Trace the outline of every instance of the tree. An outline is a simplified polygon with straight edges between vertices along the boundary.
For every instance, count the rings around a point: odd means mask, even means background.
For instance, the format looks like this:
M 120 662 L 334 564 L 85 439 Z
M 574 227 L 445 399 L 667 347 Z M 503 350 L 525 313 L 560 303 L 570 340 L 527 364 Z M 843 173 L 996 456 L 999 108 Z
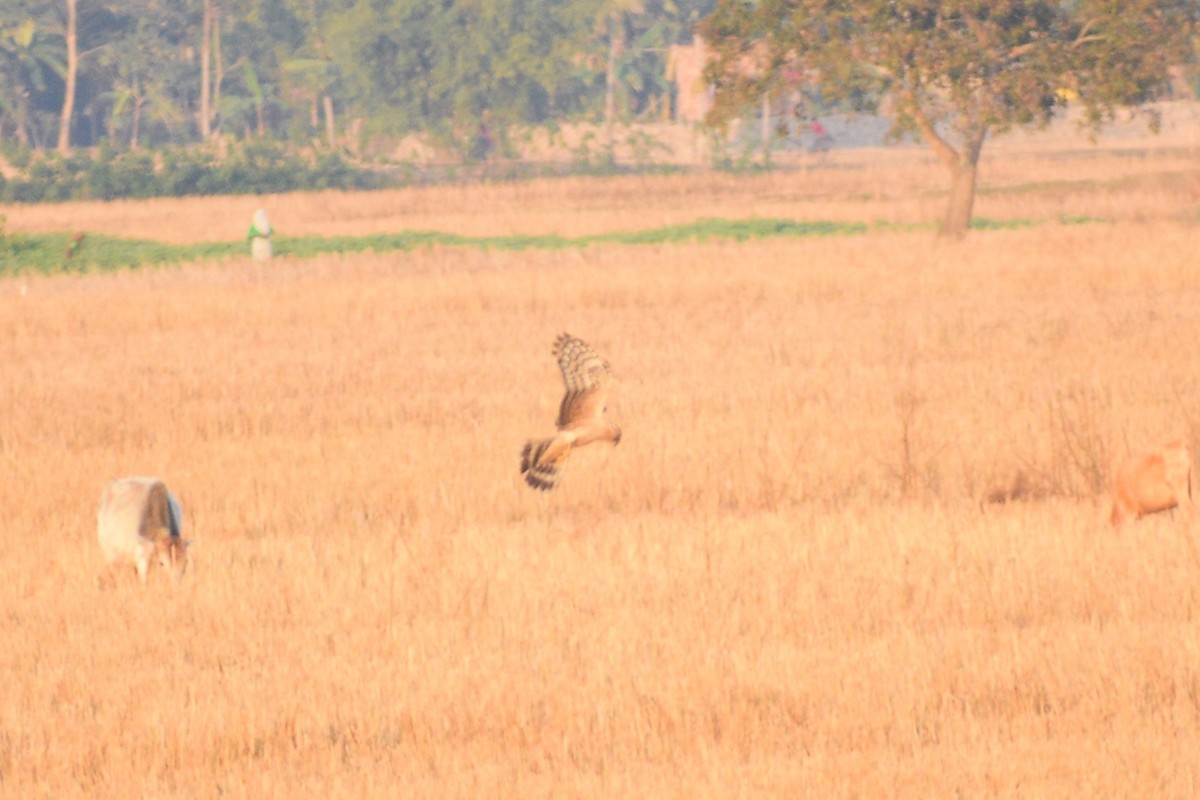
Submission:
M 611 153 L 614 144 L 613 127 L 617 118 L 631 118 L 655 110 L 664 118 L 669 117 L 671 88 L 667 76 L 667 57 L 670 47 L 690 39 L 690 29 L 702 16 L 713 9 L 713 0 L 603 0 L 597 9 L 592 46 L 601 45 L 605 51 L 602 58 L 597 53 L 587 60 L 594 64 L 604 64 L 604 97 L 603 116 L 606 145 Z
M 50 9 L 44 5 L 23 0 L 3 0 L 0 4 L 0 133 L 10 128 L 23 145 L 44 146 L 49 133 L 39 122 L 45 116 L 38 113 L 52 107 L 59 81 L 65 74 L 65 66 L 62 61 L 62 41 L 55 32 L 56 22 Z
M 294 57 L 284 61 L 282 65 L 284 73 L 291 78 L 292 94 L 308 103 L 310 111 L 310 126 L 314 132 L 319 129 L 320 120 L 323 115 L 326 143 L 331 148 L 336 144 L 336 122 L 334 114 L 333 94 L 340 88 L 340 64 L 330 56 L 325 31 L 336 4 L 328 0 L 296 0 L 293 4 L 296 17 L 302 21 L 306 35 L 305 45 Z
M 421 0 L 405 3 L 357 0 L 350 7 L 329 15 L 330 58 L 340 67 L 347 100 L 355 112 L 368 118 L 368 132 L 406 133 L 423 130 L 448 145 L 467 153 L 485 115 L 498 130 L 517 123 L 541 123 L 580 112 L 603 88 L 603 74 L 584 55 L 592 37 L 600 0 L 480 0 L 468 4 Z
M 241 131 L 246 137 L 285 133 L 289 119 L 288 106 L 284 101 L 283 86 L 292 84 L 296 77 L 285 73 L 283 64 L 288 63 L 307 47 L 308 26 L 298 15 L 306 9 L 297 3 L 286 4 L 281 0 L 221 0 L 220 52 L 225 55 L 217 59 L 218 65 L 224 63 L 222 80 L 217 81 L 218 95 L 215 112 L 222 130 Z M 299 117 L 309 118 L 308 106 L 299 110 Z M 311 136 L 309 125 L 305 123 L 304 140 Z
M 950 195 L 940 233 L 959 238 L 966 233 L 971 218 L 980 153 L 989 134 L 1006 132 L 1015 126 L 1048 124 L 1073 92 L 1084 109 L 1084 121 L 1095 129 L 1112 118 L 1118 108 L 1144 104 L 1166 91 L 1169 66 L 1187 60 L 1198 5 L 1190 0 L 996 0 L 765 0 L 754 5 L 743 0 L 719 0 L 717 8 L 704 22 L 701 30 L 716 50 L 708 73 L 718 88 L 713 120 L 718 123 L 770 89 L 783 69 L 815 71 L 825 96 L 842 98 L 869 90 L 891 98 L 894 134 L 916 133 L 933 151 L 950 174 Z M 751 53 L 758 72 L 745 69 Z
M 200 140 L 208 143 L 212 134 L 212 99 L 213 95 L 212 80 L 212 60 L 215 41 L 219 41 L 219 9 L 214 8 L 213 0 L 203 0 L 200 49 L 200 93 L 198 119 Z
M 64 95 L 57 146 L 60 152 L 68 152 L 70 148 L 70 130 L 73 117 L 78 70 L 78 46 L 77 27 L 78 17 L 77 0 L 66 0 L 67 13 L 66 18 L 65 35 L 67 56 Z
M 96 49 L 95 60 L 106 76 L 110 88 L 97 100 L 110 109 L 107 116 L 108 137 L 114 138 L 120 133 L 127 133 L 130 147 L 136 149 L 144 138 L 157 133 L 159 137 L 187 141 L 190 137 L 189 114 L 191 89 L 196 83 L 195 68 L 187 49 L 195 43 L 192 15 L 186 4 L 175 0 L 129 0 L 121 3 L 111 3 L 112 12 L 106 44 Z

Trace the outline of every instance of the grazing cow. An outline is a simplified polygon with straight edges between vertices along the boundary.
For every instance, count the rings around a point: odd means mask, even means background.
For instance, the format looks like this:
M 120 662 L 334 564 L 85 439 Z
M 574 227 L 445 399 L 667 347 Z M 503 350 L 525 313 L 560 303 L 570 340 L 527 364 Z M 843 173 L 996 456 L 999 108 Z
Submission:
M 119 564 L 133 565 L 142 584 L 146 583 L 150 566 L 155 557 L 177 582 L 186 571 L 188 542 L 181 538 L 182 518 L 178 501 L 161 480 L 153 478 L 130 477 L 116 480 L 107 486 L 102 495 L 98 517 L 98 539 L 108 565 L 105 575 L 101 575 L 101 584 L 115 582 L 114 567 Z
M 1127 519 L 1139 519 L 1145 515 L 1167 510 L 1183 505 L 1187 510 L 1191 510 L 1191 478 L 1193 455 L 1191 447 L 1180 441 L 1174 441 L 1154 450 L 1136 455 L 1127 461 L 1117 473 L 1112 489 L 1114 502 L 1111 513 L 1111 524 L 1117 528 Z

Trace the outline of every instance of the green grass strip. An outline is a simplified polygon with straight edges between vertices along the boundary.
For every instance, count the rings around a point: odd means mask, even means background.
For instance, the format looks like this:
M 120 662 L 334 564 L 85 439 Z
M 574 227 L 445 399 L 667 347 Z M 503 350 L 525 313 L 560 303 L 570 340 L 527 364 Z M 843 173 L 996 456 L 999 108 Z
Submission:
M 933 230 L 932 224 L 805 222 L 785 219 L 753 218 L 740 220 L 711 219 L 638 231 L 622 231 L 574 237 L 553 234 L 537 235 L 474 236 L 434 231 L 410 231 L 354 237 L 276 236 L 273 241 L 275 254 L 302 259 L 337 253 L 409 251 L 423 247 L 442 246 L 512 251 L 576 249 L 605 244 L 648 245 L 717 240 L 747 241 L 757 239 L 843 235 L 858 235 L 874 230 L 900 231 Z M 248 244 L 244 241 L 176 245 L 152 241 L 125 239 L 90 233 L 77 242 L 69 233 L 13 234 L 0 237 L 0 275 L 99 272 L 187 262 L 248 257 Z M 990 220 L 976 218 L 971 229 L 988 230 L 1023 228 L 1043 224 L 1032 220 Z M 1090 217 L 1063 217 L 1060 224 L 1083 224 L 1100 221 Z

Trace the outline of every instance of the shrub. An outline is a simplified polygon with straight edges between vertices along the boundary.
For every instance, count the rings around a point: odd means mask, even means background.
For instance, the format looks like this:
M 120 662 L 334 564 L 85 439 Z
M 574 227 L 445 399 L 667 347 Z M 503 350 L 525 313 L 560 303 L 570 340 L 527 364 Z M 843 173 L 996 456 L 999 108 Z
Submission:
M 92 154 L 81 150 L 64 159 L 57 151 L 38 155 L 30 160 L 23 177 L 0 183 L 0 198 L 10 202 L 27 203 L 84 199 L 111 199 L 232 194 L 262 194 L 326 188 L 377 188 L 393 182 L 381 173 L 356 167 L 334 152 L 306 158 L 270 142 L 254 141 L 232 149 L 222 160 L 207 150 L 196 148 L 176 148 L 159 151 L 117 151 L 104 146 Z

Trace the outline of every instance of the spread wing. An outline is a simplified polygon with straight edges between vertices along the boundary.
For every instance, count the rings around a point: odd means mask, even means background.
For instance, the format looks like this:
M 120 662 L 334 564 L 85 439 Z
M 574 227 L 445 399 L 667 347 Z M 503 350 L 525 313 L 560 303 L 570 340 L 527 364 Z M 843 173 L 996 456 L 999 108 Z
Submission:
M 570 428 L 600 418 L 605 410 L 608 392 L 612 377 L 609 364 L 582 340 L 565 333 L 557 338 L 553 351 L 562 372 L 566 392 L 561 404 L 557 424 L 558 429 Z

